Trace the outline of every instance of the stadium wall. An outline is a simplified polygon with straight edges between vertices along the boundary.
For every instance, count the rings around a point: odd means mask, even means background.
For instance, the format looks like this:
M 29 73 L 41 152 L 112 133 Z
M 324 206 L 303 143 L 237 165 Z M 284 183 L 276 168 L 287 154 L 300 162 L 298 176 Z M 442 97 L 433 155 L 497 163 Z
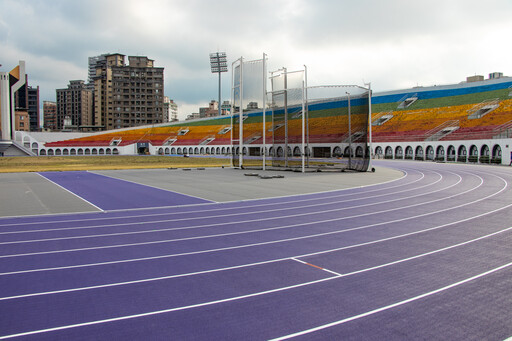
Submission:
M 384 158 L 493 163 L 509 164 L 512 140 L 512 78 L 506 77 L 480 82 L 417 88 L 377 93 L 372 96 L 372 120 L 389 113 L 390 120 L 373 128 L 373 155 Z M 228 134 L 221 135 L 220 131 L 230 125 L 230 117 L 223 116 L 213 118 L 102 132 L 79 138 L 47 141 L 38 140 L 24 132 L 19 140 L 39 155 L 85 155 L 140 154 L 141 150 L 150 155 L 190 154 L 229 155 L 232 150 Z M 320 147 L 330 148 L 331 156 L 347 149 L 346 137 L 329 133 L 332 124 L 347 114 L 347 99 L 337 98 L 309 104 L 311 148 Z M 470 112 L 481 103 L 485 104 L 497 101 L 497 107 L 481 118 L 469 119 Z M 253 125 L 261 128 L 262 112 L 247 112 L 248 119 L 243 122 L 249 136 Z M 452 120 L 458 121 L 452 133 L 436 137 L 435 130 L 437 125 Z M 353 112 L 357 113 L 364 103 L 354 99 L 351 103 Z M 256 139 L 246 147 L 263 149 L 262 139 Z M 293 142 L 289 143 L 292 154 L 300 153 L 301 144 Z M 271 112 L 267 111 L 267 129 L 271 129 Z M 403 101 L 414 97 L 412 105 L 404 106 Z M 496 134 L 497 130 L 507 128 L 506 134 Z M 290 117 L 290 123 L 299 122 L 299 118 Z M 180 135 L 180 130 L 188 130 L 190 134 Z M 113 145 L 117 137 L 122 143 Z M 207 141 L 208 137 L 214 138 L 211 142 Z

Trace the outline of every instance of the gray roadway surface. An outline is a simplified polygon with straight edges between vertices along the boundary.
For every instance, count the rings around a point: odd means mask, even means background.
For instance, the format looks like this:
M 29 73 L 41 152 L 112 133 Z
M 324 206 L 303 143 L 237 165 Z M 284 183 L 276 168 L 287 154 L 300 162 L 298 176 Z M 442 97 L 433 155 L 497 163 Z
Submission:
M 260 171 L 225 168 L 207 168 L 203 171 L 193 167 L 189 172 L 179 169 L 170 170 L 166 169 L 119 170 L 93 171 L 95 173 L 159 188 L 218 202 L 254 199 L 335 190 L 370 185 L 394 180 L 403 176 L 403 172 L 387 168 L 377 167 L 375 173 L 341 172 L 302 173 L 275 171 Z M 0 217 L 80 212 L 93 212 L 98 210 L 85 201 L 36 173 L 2 173 L 0 177 Z M 243 175 L 247 173 L 255 173 L 267 175 L 284 175 L 286 178 L 266 179 Z

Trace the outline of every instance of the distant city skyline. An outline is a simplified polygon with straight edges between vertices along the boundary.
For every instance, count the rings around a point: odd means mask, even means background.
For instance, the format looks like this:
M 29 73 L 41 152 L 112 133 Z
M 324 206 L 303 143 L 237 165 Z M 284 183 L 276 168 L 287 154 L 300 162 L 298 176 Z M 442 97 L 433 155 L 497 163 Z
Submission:
M 266 52 L 269 58 L 269 71 L 284 67 L 295 70 L 307 64 L 309 85 L 356 84 L 371 82 L 374 90 L 381 91 L 439 84 L 458 83 L 475 74 L 487 76 L 493 72 L 502 72 L 508 76 L 512 75 L 512 65 L 509 60 L 512 48 L 508 43 L 512 2 L 505 0 L 463 0 L 441 1 L 369 0 L 346 2 L 322 0 L 314 1 L 284 0 L 249 2 L 220 1 L 106 0 L 75 1 L 57 0 L 46 2 L 31 0 L 3 0 L 0 4 L 0 61 L 2 71 L 8 71 L 21 60 L 25 60 L 30 86 L 40 86 L 40 106 L 46 100 L 55 101 L 55 90 L 66 87 L 70 80 L 88 80 L 88 58 L 106 53 L 146 56 L 155 60 L 155 66 L 165 68 L 165 95 L 178 103 L 180 120 L 217 97 L 218 77 L 210 72 L 209 53 L 219 51 L 227 52 L 229 72 L 223 76 L 222 100 L 230 100 L 231 63 L 242 56 L 247 59 L 258 59 Z

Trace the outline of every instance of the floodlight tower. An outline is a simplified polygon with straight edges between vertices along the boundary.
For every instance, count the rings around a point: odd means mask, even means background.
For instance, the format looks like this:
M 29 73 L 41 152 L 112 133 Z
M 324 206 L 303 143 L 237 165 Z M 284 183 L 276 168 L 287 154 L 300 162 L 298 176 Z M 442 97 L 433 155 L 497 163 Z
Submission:
M 221 115 L 221 73 L 223 72 L 227 72 L 227 64 L 226 53 L 224 52 L 218 52 L 214 53 L 210 53 L 210 57 L 211 71 L 213 73 L 218 73 L 219 81 L 219 85 L 218 89 L 219 93 L 218 106 L 218 112 L 220 117 Z

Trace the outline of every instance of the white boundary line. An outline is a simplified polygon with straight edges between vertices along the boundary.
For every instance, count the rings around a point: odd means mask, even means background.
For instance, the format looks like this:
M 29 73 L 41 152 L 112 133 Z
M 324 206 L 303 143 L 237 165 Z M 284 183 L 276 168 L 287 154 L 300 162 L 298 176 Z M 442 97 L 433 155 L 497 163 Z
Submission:
M 119 223 L 99 225 L 94 225 L 48 229 L 13 231 L 0 232 L 0 235 L 32 233 L 59 231 L 67 231 L 109 227 L 118 226 L 130 226 L 183 221 L 200 220 L 212 218 L 221 218 L 235 216 L 251 215 L 257 213 L 264 213 L 307 208 L 319 206 L 337 205 L 341 203 L 392 195 L 405 192 L 416 191 L 419 189 L 432 186 L 441 181 L 443 177 L 440 174 L 440 179 L 432 183 L 411 189 L 390 193 L 372 196 L 333 202 L 306 205 L 247 212 L 215 215 L 186 218 L 156 220 L 128 223 Z M 90 235 L 71 237 L 64 237 L 61 239 L 89 238 L 92 237 L 144 233 L 189 229 L 240 223 L 254 222 L 275 219 L 280 219 L 288 217 L 295 217 L 299 215 L 308 215 L 312 213 L 302 213 L 292 215 L 239 221 L 235 222 L 198 225 L 141 231 L 131 232 L 121 232 L 113 234 L 108 234 Z M 314 213 L 323 213 L 376 205 L 418 197 L 424 195 L 442 191 L 455 186 L 461 182 L 461 176 L 454 174 L 460 178 L 455 184 L 433 191 L 417 195 L 379 202 L 335 209 L 319 211 Z M 33 240 L 34 241 L 60 240 L 58 237 L 53 239 Z M 132 217 L 117 217 L 117 219 L 128 219 Z M 171 213 L 181 216 L 185 213 Z M 24 242 L 29 242 L 32 240 L 27 240 Z M 260 206 L 269 206 L 266 204 Z M 3 242 L 2 244 L 12 242 Z
M 87 290 L 136 284 L 177 278 L 193 276 L 232 270 L 274 263 L 291 260 L 306 264 L 306 262 L 299 259 L 328 253 L 370 245 L 406 237 L 431 231 L 446 226 L 434 227 L 429 229 L 369 242 L 347 246 L 336 249 L 307 254 L 247 264 L 216 269 L 200 271 L 192 273 L 172 275 L 146 279 L 121 282 L 85 287 L 58 290 L 5 297 L 0 297 L 0 301 L 37 296 L 56 294 Z M 507 228 L 482 236 L 435 250 L 383 264 L 364 269 L 358 270 L 343 274 L 328 271 L 340 277 L 344 277 L 374 270 L 416 259 L 442 252 L 448 250 L 463 246 L 501 234 L 512 230 L 512 226 Z
M 106 211 L 96 205 L 85 199 L 81 197 L 75 193 L 59 184 L 49 179 L 40 173 L 38 172 L 37 174 L 46 180 L 57 186 L 62 189 L 71 194 L 90 205 L 97 209 L 101 212 L 105 212 Z
M 201 204 L 214 203 L 218 203 L 218 202 L 200 197 L 192 195 L 186 194 L 172 190 L 164 189 L 154 186 L 140 183 L 133 181 L 115 177 L 99 173 L 98 174 L 98 170 L 96 171 L 89 171 L 87 170 L 86 172 L 107 178 L 108 178 L 125 182 L 138 185 L 155 189 L 170 193 L 176 193 L 176 194 L 189 197 L 206 201 L 205 203 L 198 203 Z M 119 211 L 116 209 L 112 210 L 109 211 Z M 174 205 L 177 206 L 183 206 L 181 205 Z M 154 208 L 156 207 L 151 207 Z
M 126 247 L 144 245 L 158 244 L 182 241 L 212 238 L 252 233 L 256 233 L 302 226 L 319 224 L 329 222 L 349 219 L 401 210 L 445 200 L 468 193 L 477 189 L 484 183 L 481 177 L 481 181 L 479 185 L 473 188 L 455 195 L 411 205 L 398 207 L 381 211 L 377 211 L 356 215 L 311 222 L 288 225 L 238 232 L 233 232 L 203 236 L 190 237 L 166 240 L 160 240 L 147 242 L 123 244 L 111 245 L 74 249 L 47 251 L 21 254 L 1 255 L 0 258 L 5 258 L 25 256 L 61 253 L 91 250 Z M 154 231 L 147 231 L 111 234 L 110 235 L 118 235 L 135 234 L 153 232 L 172 231 L 176 230 L 201 228 L 215 226 L 223 226 L 233 224 L 238 224 L 263 221 L 308 215 L 312 213 L 303 213 L 287 216 L 274 217 L 228 223 L 222 223 L 176 228 L 162 229 Z M 105 235 L 68 237 L 38 240 L 3 242 L 0 245 L 29 243 L 62 240 L 78 239 L 109 236 Z M 344 208 L 320 211 L 314 213 L 315 214 L 345 210 L 375 205 L 376 204 L 366 204 L 363 205 Z M 461 180 L 456 183 L 445 188 L 427 193 L 423 193 L 415 196 L 399 199 L 395 199 L 399 201 L 428 194 L 442 191 L 457 185 Z M 333 233 L 342 233 L 360 229 L 366 227 L 359 227 L 332 232 Z M 384 204 L 380 201 L 378 204 Z M 443 210 L 435 212 L 442 212 Z
M 213 305 L 215 304 L 235 301 L 248 298 L 279 292 L 329 281 L 335 279 L 342 278 L 340 275 L 323 279 L 280 288 L 244 295 L 191 305 L 166 309 L 150 312 L 87 322 L 51 328 L 44 329 L 9 335 L 1 336 L 0 340 L 17 337 L 44 333 L 74 328 L 101 324 L 131 319 L 184 310 Z M 486 276 L 511 266 L 512 262 L 468 278 L 463 280 L 423 294 L 389 305 L 370 311 L 334 322 L 306 330 L 280 337 L 272 340 L 283 340 L 302 335 L 351 321 L 393 308 L 402 305 L 433 295 Z
M 324 329 L 339 325 L 365 317 L 381 312 L 403 305 L 428 297 L 473 281 L 489 275 L 512 266 L 512 262 L 511 262 L 477 275 L 467 278 L 463 280 L 440 288 L 417 296 L 375 309 L 370 311 L 333 322 L 316 327 L 291 334 L 272 339 L 270 341 L 275 341 L 286 340 L 295 337 L 315 332 Z
M 299 196 L 308 196 L 312 194 L 318 194 L 342 192 L 361 187 L 354 187 L 345 189 L 320 192 L 298 195 L 287 196 L 268 198 L 244 200 L 225 203 L 224 202 L 216 203 L 193 204 L 177 206 L 168 206 L 153 208 L 127 209 L 125 210 L 109 210 L 108 213 L 113 213 L 129 211 L 152 210 L 152 209 L 159 210 L 167 209 L 171 208 L 204 207 L 215 205 L 216 206 L 222 206 L 231 203 L 235 203 L 239 202 L 248 203 L 278 198 L 291 198 Z M 303 199 L 252 205 L 245 206 L 225 207 L 193 211 L 194 213 L 201 212 L 208 212 L 241 209 L 257 207 L 270 206 L 309 201 L 322 200 L 340 197 L 345 197 L 350 195 L 383 191 L 388 189 L 376 189 L 357 193 L 341 193 L 330 196 L 318 198 L 305 198 Z M 179 212 L 170 212 L 125 216 L 107 217 L 103 216 L 98 218 L 86 219 L 87 221 L 102 220 L 110 220 L 131 218 L 164 216 L 177 215 L 182 215 L 189 212 L 177 211 Z M 84 219 L 70 219 L 66 220 L 43 221 L 0 224 L 0 227 L 11 226 L 41 225 L 48 224 L 84 221 Z M 421 175 L 420 178 L 408 183 L 398 185 L 390 188 L 396 188 L 411 185 L 424 179 L 424 173 L 417 171 Z M 403 179 L 407 176 L 400 178 L 388 182 L 393 182 Z M 362 186 L 363 187 L 368 187 L 380 185 L 381 184 Z M 98 212 L 81 212 L 84 214 L 96 213 Z M 73 213 L 64 213 L 60 215 L 69 215 Z M 14 218 L 25 218 L 23 216 Z M 37 230 L 41 232 L 46 230 Z M 30 232 L 31 230 L 24 232 Z
M 62 270 L 86 267 L 106 265 L 150 260 L 176 257 L 196 254 L 200 254 L 252 247 L 256 246 L 274 244 L 283 242 L 292 241 L 322 236 L 335 234 L 349 231 L 348 229 L 341 231 L 336 231 L 307 236 L 291 238 L 281 240 L 242 245 L 222 248 L 198 251 L 167 255 L 117 261 L 113 261 L 60 267 L 35 269 L 1 273 L 0 276 L 47 271 Z M 343 247 L 306 254 L 295 256 L 297 258 L 323 254 L 365 245 L 370 245 L 378 242 L 390 240 L 434 230 L 474 219 L 511 207 L 512 204 L 471 217 L 449 223 L 444 224 L 418 231 L 396 236 L 385 238 L 380 240 L 367 242 L 355 245 L 351 245 Z M 427 213 L 417 216 L 406 218 L 397 219 L 393 221 L 384 222 L 372 224 L 350 229 L 350 231 L 362 229 L 413 219 L 418 217 L 431 215 L 443 211 L 447 211 L 474 203 L 488 198 L 497 195 L 499 192 L 470 203 L 463 204 L 455 207 L 434 212 Z M 508 186 L 505 186 L 500 192 L 504 190 Z M 288 257 L 282 259 L 288 259 Z

